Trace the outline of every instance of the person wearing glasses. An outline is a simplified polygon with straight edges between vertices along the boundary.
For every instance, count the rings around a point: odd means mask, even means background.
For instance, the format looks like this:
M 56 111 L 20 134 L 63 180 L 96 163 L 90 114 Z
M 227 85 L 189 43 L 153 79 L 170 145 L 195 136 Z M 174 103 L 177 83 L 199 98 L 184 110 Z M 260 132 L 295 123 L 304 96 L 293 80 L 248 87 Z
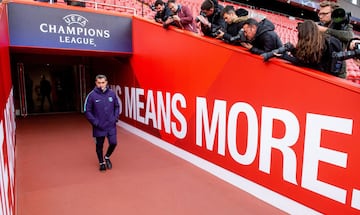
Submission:
M 347 23 L 340 28 L 342 29 L 337 29 L 333 27 L 334 25 L 333 26 L 332 12 L 336 9 L 340 8 L 338 4 L 334 2 L 328 1 L 322 1 L 319 6 L 320 6 L 319 12 L 318 14 L 320 22 L 318 26 L 319 31 L 335 37 L 341 41 L 343 51 L 346 50 L 347 45 L 349 42 L 354 36 L 353 30 L 353 26 L 349 23 Z M 346 63 L 342 63 L 342 78 L 346 78 Z

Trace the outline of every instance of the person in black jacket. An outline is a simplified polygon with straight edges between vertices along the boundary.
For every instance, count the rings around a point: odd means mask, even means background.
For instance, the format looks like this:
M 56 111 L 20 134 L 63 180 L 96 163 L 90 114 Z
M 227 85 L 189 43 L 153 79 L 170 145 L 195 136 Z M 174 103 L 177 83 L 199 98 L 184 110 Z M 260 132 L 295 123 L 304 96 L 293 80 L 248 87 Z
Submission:
M 222 10 L 221 15 L 224 19 L 226 23 L 226 26 L 225 31 L 220 30 L 219 34 L 216 38 L 222 39 L 226 42 L 235 45 L 240 45 L 241 41 L 242 41 L 246 38 L 244 38 L 240 35 L 243 35 L 242 26 L 243 28 L 244 21 L 248 19 L 248 11 L 244 9 L 240 8 L 236 10 L 235 9 L 232 5 L 228 5 Z
M 298 25 L 298 41 L 294 49 L 291 50 L 291 55 L 284 54 L 282 58 L 291 62 L 296 65 L 310 68 L 324 72 L 341 78 L 345 77 L 341 68 L 343 61 L 334 61 L 332 57 L 332 52 L 338 52 L 342 51 L 342 44 L 340 40 L 335 37 L 325 34 L 319 30 L 317 25 L 314 21 L 310 20 L 306 20 Z
M 201 22 L 201 31 L 203 35 L 215 38 L 218 34 L 218 30 L 223 29 L 225 29 L 225 22 L 222 16 L 221 15 L 221 11 L 222 11 L 224 7 L 222 5 L 218 4 L 217 0 L 206 0 L 202 3 L 201 8 L 201 12 L 199 16 L 197 16 L 196 20 L 197 22 Z
M 241 45 L 249 50 L 251 53 L 260 55 L 261 54 L 282 47 L 282 43 L 279 37 L 275 31 L 275 26 L 268 19 L 264 19 L 259 22 L 252 18 L 250 18 L 245 21 L 243 26 L 244 34 L 248 42 L 242 42 Z
M 155 21 L 162 24 L 172 15 L 172 11 L 168 8 L 167 4 L 165 3 L 161 0 L 156 0 L 154 4 L 154 8 L 156 12 L 155 17 L 154 16 Z

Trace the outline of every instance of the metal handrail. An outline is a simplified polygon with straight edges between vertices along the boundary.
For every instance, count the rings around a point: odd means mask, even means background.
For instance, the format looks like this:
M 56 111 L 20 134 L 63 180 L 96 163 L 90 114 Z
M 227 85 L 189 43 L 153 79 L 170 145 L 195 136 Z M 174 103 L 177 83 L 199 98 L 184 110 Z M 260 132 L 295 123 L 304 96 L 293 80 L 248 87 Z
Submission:
M 125 11 L 129 10 L 133 10 L 132 15 L 136 15 L 136 8 L 124 6 L 121 6 L 112 4 L 102 3 L 91 1 L 83 0 L 79 0 L 82 1 L 86 3 L 94 4 L 95 11 L 96 10 L 98 9 L 98 5 L 112 7 L 115 9 L 117 8 L 120 9 L 124 9 Z
M 118 9 L 122 9 L 125 11 L 123 12 L 128 12 L 128 10 L 133 11 L 129 14 L 136 15 L 136 12 L 137 14 L 136 8 L 132 7 L 122 6 L 112 4 L 102 3 L 94 1 L 84 0 L 75 0 L 78 2 L 84 2 L 85 4 L 87 3 L 93 5 L 95 10 L 97 10 L 100 8 L 97 6 L 102 5 L 100 6 L 111 7 L 115 9 L 113 10 Z M 51 2 L 52 1 L 54 0 L 50 0 L 50 4 Z

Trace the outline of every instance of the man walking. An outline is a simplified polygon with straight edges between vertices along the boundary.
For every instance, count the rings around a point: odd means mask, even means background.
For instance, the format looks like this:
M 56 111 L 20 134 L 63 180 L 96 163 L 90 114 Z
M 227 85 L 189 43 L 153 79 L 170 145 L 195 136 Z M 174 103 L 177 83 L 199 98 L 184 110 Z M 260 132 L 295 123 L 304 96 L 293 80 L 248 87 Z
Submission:
M 118 121 L 119 113 L 119 103 L 115 93 L 107 86 L 108 83 L 106 75 L 97 75 L 95 79 L 95 87 L 87 96 L 85 102 L 84 109 L 85 115 L 89 122 L 91 123 L 93 131 L 93 136 L 95 139 L 96 147 L 96 151 L 100 166 L 100 171 L 104 171 L 112 168 L 112 164 L 110 160 L 110 157 L 114 150 L 117 144 L 117 139 L 116 122 Z M 109 145 L 106 153 L 104 158 L 103 153 L 103 148 L 105 137 L 107 137 Z

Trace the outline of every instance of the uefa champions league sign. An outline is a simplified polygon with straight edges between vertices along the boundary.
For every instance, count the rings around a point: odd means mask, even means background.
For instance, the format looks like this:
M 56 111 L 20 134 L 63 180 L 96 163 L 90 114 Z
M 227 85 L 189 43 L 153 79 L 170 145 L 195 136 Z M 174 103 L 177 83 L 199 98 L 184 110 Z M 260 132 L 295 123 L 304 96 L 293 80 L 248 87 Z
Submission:
M 89 13 L 52 8 L 48 8 L 44 9 L 30 5 L 22 5 L 16 4 L 9 4 L 9 22 L 10 46 L 18 46 L 46 48 L 56 48 L 80 50 L 117 52 L 128 53 L 132 53 L 132 29 L 131 18 Z M 23 22 L 23 20 L 31 20 L 31 22 Z M 49 17 L 49 11 L 52 11 Z

